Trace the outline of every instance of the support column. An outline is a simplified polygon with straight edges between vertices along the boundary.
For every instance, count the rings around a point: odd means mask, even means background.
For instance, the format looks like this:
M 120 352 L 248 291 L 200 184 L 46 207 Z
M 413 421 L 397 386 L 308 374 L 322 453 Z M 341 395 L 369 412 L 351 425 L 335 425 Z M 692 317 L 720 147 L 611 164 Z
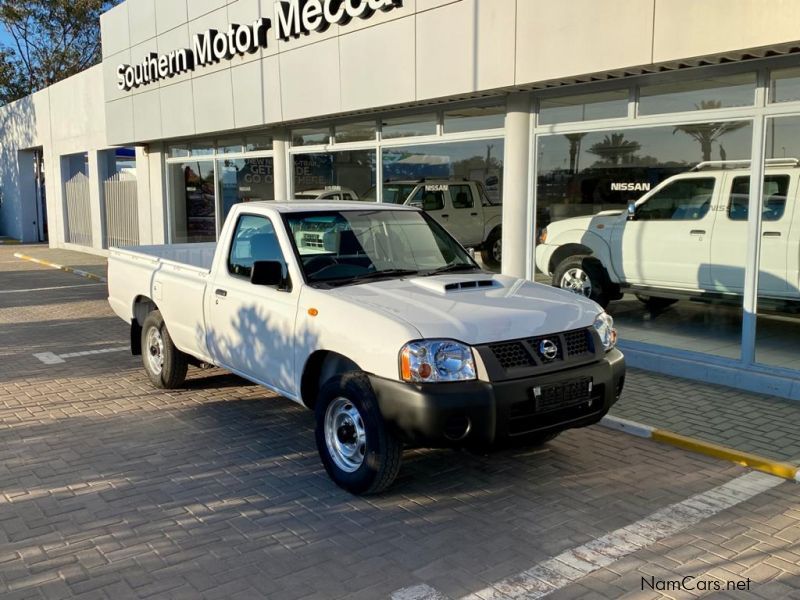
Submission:
M 105 213 L 104 190 L 102 183 L 105 179 L 107 175 L 106 170 L 106 164 L 99 151 L 93 150 L 88 152 L 89 197 L 92 228 L 92 248 L 102 249 L 105 245 Z
M 502 244 L 502 261 L 501 270 L 503 274 L 524 278 L 526 274 L 526 269 L 529 227 L 527 221 L 528 217 L 530 156 L 530 97 L 527 93 L 509 95 L 507 106 L 505 148 L 503 177 Z
M 135 149 L 136 173 L 137 195 L 137 212 L 139 231 L 139 244 L 146 245 L 154 243 L 154 235 L 151 216 L 152 208 L 152 200 L 150 190 L 150 180 L 149 155 L 146 148 L 138 145 Z
M 285 201 L 290 200 L 290 189 L 289 185 L 290 169 L 290 164 L 288 158 L 288 134 L 283 133 L 274 135 L 273 142 L 273 168 L 274 196 L 277 201 Z

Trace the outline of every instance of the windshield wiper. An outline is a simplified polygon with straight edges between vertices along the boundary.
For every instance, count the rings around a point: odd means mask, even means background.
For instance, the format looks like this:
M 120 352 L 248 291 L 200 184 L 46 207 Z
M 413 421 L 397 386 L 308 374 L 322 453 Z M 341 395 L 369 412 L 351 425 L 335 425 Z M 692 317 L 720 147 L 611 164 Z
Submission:
M 319 281 L 315 283 L 322 283 L 334 286 L 346 285 L 357 282 L 386 277 L 399 277 L 419 274 L 417 270 L 403 269 L 388 269 L 384 270 L 380 270 L 357 275 L 341 279 L 335 279 Z
M 425 273 L 425 276 L 432 276 L 452 272 L 466 271 L 470 271 L 479 270 L 478 266 L 466 263 L 452 263 L 454 264 L 449 264 L 431 271 Z

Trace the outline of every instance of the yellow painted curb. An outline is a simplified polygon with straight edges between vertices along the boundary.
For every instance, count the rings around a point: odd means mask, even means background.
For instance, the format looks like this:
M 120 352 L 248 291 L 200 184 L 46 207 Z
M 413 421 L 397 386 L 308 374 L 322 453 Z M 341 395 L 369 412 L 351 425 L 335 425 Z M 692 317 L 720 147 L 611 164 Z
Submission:
M 19 240 L 11 239 L 0 239 L 0 245 L 19 245 L 21 242 Z
M 86 271 L 55 263 L 42 259 L 35 258 L 21 253 L 14 253 L 13 256 L 17 258 L 66 272 L 70 273 L 92 280 L 100 282 L 107 282 L 106 278 L 94 274 Z
M 731 449 L 720 445 L 695 439 L 664 430 L 654 429 L 651 435 L 651 439 L 673 445 L 691 451 L 697 452 L 771 474 L 780 477 L 796 481 L 798 477 L 798 468 L 793 465 L 779 461 L 775 461 L 756 455 Z

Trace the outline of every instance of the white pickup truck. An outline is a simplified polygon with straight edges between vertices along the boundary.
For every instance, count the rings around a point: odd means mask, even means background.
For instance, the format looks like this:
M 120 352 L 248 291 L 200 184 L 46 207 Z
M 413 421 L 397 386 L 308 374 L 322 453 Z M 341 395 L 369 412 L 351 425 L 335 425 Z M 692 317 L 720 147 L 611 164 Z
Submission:
M 116 314 L 130 324 L 132 352 L 142 355 L 145 371 L 156 388 L 181 387 L 189 364 L 217 365 L 315 410 L 317 448 L 327 472 L 338 485 L 358 495 L 386 489 L 398 472 L 403 447 L 488 447 L 511 442 L 541 444 L 568 428 L 587 426 L 600 420 L 622 392 L 625 368 L 611 319 L 595 302 L 534 282 L 482 272 L 462 246 L 422 210 L 394 205 L 367 205 L 357 202 L 257 202 L 234 205 L 216 244 L 189 244 L 111 249 L 109 261 L 109 301 Z
M 624 291 L 630 291 L 651 308 L 663 308 L 681 298 L 692 297 L 737 300 L 743 293 L 749 202 L 749 161 L 716 161 L 702 163 L 689 172 L 670 177 L 630 206 L 628 211 L 605 211 L 592 216 L 567 219 L 551 223 L 542 232 L 536 250 L 536 265 L 541 272 L 552 276 L 553 285 L 590 297 L 604 307 Z M 769 159 L 766 164 L 763 188 L 762 229 L 758 294 L 768 304 L 800 301 L 800 211 L 796 208 L 800 173 L 797 159 Z
M 502 205 L 492 202 L 483 183 L 474 180 L 432 179 L 428 178 L 420 180 L 394 180 L 385 182 L 383 186 L 383 202 L 417 207 L 423 209 L 442 225 L 465 247 L 480 250 L 483 263 L 489 267 L 500 269 L 502 256 Z M 375 200 L 375 188 L 367 192 L 364 200 Z

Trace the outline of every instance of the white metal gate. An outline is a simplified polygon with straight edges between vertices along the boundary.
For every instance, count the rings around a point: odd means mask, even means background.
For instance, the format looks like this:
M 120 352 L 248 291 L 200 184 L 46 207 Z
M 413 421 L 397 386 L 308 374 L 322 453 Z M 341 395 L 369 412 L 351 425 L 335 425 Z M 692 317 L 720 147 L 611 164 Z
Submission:
M 110 177 L 103 182 L 104 187 L 106 231 L 105 248 L 115 247 L 139 245 L 138 203 L 137 196 L 137 184 L 135 176 L 121 172 Z
M 89 178 L 80 171 L 71 179 L 65 183 L 67 220 L 66 227 L 66 242 L 86 246 L 92 246 L 92 229 L 89 187 Z

